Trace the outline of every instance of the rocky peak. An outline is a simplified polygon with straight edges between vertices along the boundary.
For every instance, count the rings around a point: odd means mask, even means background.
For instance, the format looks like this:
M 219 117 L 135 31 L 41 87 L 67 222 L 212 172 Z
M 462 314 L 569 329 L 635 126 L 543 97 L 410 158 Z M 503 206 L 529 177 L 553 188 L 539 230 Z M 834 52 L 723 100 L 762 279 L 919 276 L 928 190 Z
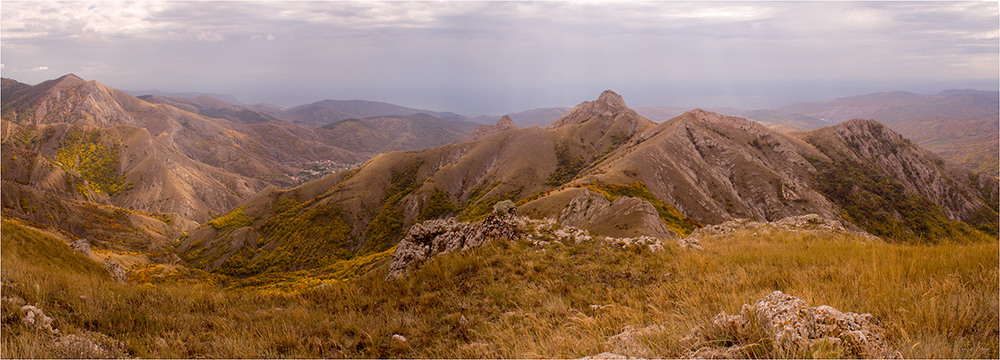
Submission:
M 505 115 L 499 119 L 495 125 L 480 125 L 475 128 L 471 136 L 466 140 L 476 140 L 495 133 L 517 128 L 513 122 L 509 115 Z
M 870 119 L 852 119 L 834 126 L 841 134 L 845 134 L 869 136 L 878 136 L 878 140 L 892 140 L 901 141 L 903 137 L 880 122 Z
M 624 100 L 622 96 L 609 89 L 602 92 L 602 93 L 596 101 L 596 102 L 605 106 L 612 109 L 619 110 L 623 109 L 627 107 Z
M 60 82 L 63 81 L 68 81 L 78 83 L 87 81 L 72 73 L 69 73 L 58 78 L 55 80 Z
M 506 114 L 497 121 L 496 126 L 499 128 L 503 128 L 504 130 L 508 129 L 515 128 L 514 122 L 512 120 L 508 114 Z
M 81 84 L 88 82 L 87 81 L 71 73 L 51 81 L 51 88 L 57 89 L 61 89 L 74 86 Z
M 578 105 L 558 120 L 550 125 L 547 129 L 553 129 L 569 125 L 574 125 L 586 122 L 593 118 L 613 119 L 620 115 L 627 113 L 629 118 L 642 118 L 628 107 L 622 97 L 622 96 L 610 90 L 605 90 L 595 101 L 586 101 Z

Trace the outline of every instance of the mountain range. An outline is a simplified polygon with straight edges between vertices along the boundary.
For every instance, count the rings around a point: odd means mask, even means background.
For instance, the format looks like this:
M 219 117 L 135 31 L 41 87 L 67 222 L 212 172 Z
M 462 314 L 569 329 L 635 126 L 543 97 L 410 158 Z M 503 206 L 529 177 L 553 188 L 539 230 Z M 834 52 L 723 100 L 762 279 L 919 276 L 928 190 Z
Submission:
M 707 109 L 720 114 L 743 117 L 760 123 L 780 132 L 792 132 L 814 130 L 855 118 L 872 119 L 883 123 L 920 145 L 950 161 L 967 167 L 979 173 L 996 174 L 1000 171 L 1000 134 L 998 121 L 1000 104 L 1000 93 L 992 91 L 967 90 L 946 90 L 934 95 L 925 95 L 900 91 L 854 96 L 816 103 L 800 103 L 765 109 L 749 110 L 723 107 Z M 569 108 L 551 107 L 510 114 L 515 124 L 521 127 L 547 126 L 569 111 Z M 655 122 L 666 122 L 690 109 L 679 107 L 657 106 L 639 106 L 634 109 L 639 114 Z M 476 117 L 474 121 L 483 122 L 488 117 Z
M 256 260 L 301 234 L 276 241 L 275 217 L 337 219 L 337 230 L 325 229 L 324 250 L 325 264 L 391 248 L 408 226 L 420 220 L 452 215 L 468 221 L 483 215 L 493 202 L 516 199 L 524 212 L 611 235 L 646 235 L 667 237 L 690 232 L 694 227 L 739 218 L 767 220 L 810 213 L 841 220 L 880 235 L 909 239 L 926 239 L 961 228 L 955 221 L 989 230 L 996 201 L 995 176 L 982 176 L 954 164 L 979 164 L 996 151 L 996 93 L 956 90 L 931 96 L 900 92 L 876 94 L 762 110 L 715 109 L 740 114 L 757 122 L 709 111 L 647 106 L 633 110 L 613 91 L 572 108 L 541 108 L 504 116 L 494 125 L 481 125 L 455 113 L 423 111 L 380 102 L 329 100 L 291 108 L 230 103 L 204 94 L 192 97 L 129 94 L 71 74 L 32 86 L 3 78 L 3 213 L 84 236 L 106 239 L 108 244 L 145 243 L 161 247 L 182 232 L 189 232 L 182 254 L 203 265 L 208 254 L 217 268 L 239 251 Z M 235 247 L 222 253 L 211 246 L 232 236 L 225 219 L 237 219 L 241 235 L 260 239 L 263 249 Z M 929 152 L 896 128 L 915 132 L 940 154 Z M 132 229 L 146 240 L 128 241 L 113 229 Z M 914 228 L 907 218 L 918 215 L 934 228 Z M 302 171 L 311 171 L 310 179 L 330 175 L 299 186 Z M 884 118 L 886 122 L 853 120 L 832 124 L 854 117 Z M 610 213 L 624 223 L 608 226 Z M 622 195 L 641 200 L 615 201 Z M 282 268 L 264 261 L 262 268 Z M 880 230 L 874 224 L 895 224 Z
M 411 225 L 424 220 L 454 216 L 465 222 L 483 217 L 499 200 L 514 200 L 519 212 L 535 218 L 549 218 L 605 236 L 644 235 L 665 238 L 683 236 L 700 226 L 742 217 L 764 221 L 797 215 L 814 214 L 841 221 L 891 241 L 932 242 L 945 237 L 997 232 L 997 178 L 976 174 L 923 149 L 876 120 L 853 120 L 808 132 L 784 134 L 752 121 L 696 109 L 657 125 L 629 108 L 618 94 L 606 90 L 598 99 L 581 103 L 546 128 L 511 128 L 473 140 L 415 152 L 396 152 L 379 155 L 355 170 L 342 172 L 286 190 L 269 187 L 229 213 L 192 231 L 177 250 L 193 266 L 234 276 L 248 276 L 292 270 L 322 271 L 346 260 L 389 251 Z

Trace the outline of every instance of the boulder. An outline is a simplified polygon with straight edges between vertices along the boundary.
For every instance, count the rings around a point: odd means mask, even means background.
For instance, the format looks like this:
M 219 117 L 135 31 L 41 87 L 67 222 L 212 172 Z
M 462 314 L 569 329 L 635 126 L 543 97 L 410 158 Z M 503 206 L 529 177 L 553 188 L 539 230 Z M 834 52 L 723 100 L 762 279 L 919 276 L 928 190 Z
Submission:
M 490 239 L 514 239 L 519 219 L 516 215 L 516 208 L 512 201 L 506 200 L 495 204 L 492 213 L 481 222 L 469 224 L 458 222 L 453 219 L 440 219 L 427 221 L 413 225 L 397 246 L 396 250 L 393 254 L 386 279 L 389 280 L 401 277 L 407 273 L 418 268 L 435 256 L 457 250 L 462 250 L 482 246 Z
M 53 327 L 53 319 L 45 314 L 41 309 L 31 305 L 25 305 L 20 310 L 22 317 L 22 323 L 27 327 L 43 331 L 50 334 L 59 334 L 59 330 Z
M 885 331 L 871 314 L 860 314 L 840 311 L 829 306 L 809 307 L 805 301 L 777 290 L 751 305 L 744 305 L 739 315 L 729 315 L 723 312 L 715 316 L 709 325 L 696 328 L 682 340 L 693 343 L 692 350 L 685 354 L 685 358 L 745 358 L 752 355 L 748 349 L 768 343 L 778 357 L 791 357 L 822 344 L 841 350 L 845 356 L 856 358 L 901 358 L 901 354 L 891 347 L 885 336 Z M 724 338 L 733 345 L 727 346 L 719 338 Z
M 122 283 L 126 281 L 127 272 L 122 266 L 114 262 L 106 261 L 101 264 L 108 270 L 110 278 L 116 281 Z
M 86 256 L 91 256 L 91 247 L 89 243 L 86 239 L 80 239 L 73 242 L 71 246 L 74 250 L 81 253 Z
M 728 235 L 743 231 L 751 231 L 757 233 L 767 233 L 784 231 L 793 232 L 811 232 L 835 234 L 842 234 L 860 237 L 872 241 L 881 241 L 881 239 L 864 231 L 847 229 L 840 221 L 823 218 L 816 214 L 803 215 L 786 217 L 772 222 L 760 222 L 747 219 L 735 219 L 720 224 L 707 226 L 694 230 L 687 238 L 700 245 L 699 239 L 711 236 Z

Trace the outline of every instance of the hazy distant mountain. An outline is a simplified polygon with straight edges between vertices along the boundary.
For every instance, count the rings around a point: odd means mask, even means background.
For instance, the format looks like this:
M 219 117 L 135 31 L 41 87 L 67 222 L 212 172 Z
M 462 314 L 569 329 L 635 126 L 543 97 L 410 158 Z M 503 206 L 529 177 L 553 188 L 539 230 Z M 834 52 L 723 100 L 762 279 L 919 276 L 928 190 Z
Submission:
M 936 95 L 940 96 L 957 95 L 966 94 L 977 95 L 993 97 L 1000 97 L 1000 92 L 996 91 L 984 91 L 972 89 L 951 89 L 940 92 Z
M 773 110 L 746 110 L 731 108 L 713 108 L 712 111 L 726 115 L 743 117 L 760 123 L 772 129 L 782 132 L 812 130 L 831 125 L 834 123 L 823 121 L 814 117 L 798 114 L 789 114 L 783 113 Z
M 542 127 L 546 127 L 567 113 L 572 108 L 566 107 L 545 107 L 507 114 L 516 126 L 523 128 L 535 126 Z M 494 115 L 482 115 L 474 118 L 470 118 L 470 121 L 477 123 L 489 125 L 494 123 L 498 117 Z
M 898 91 L 849 97 L 818 103 L 803 103 L 778 107 L 771 110 L 794 117 L 813 118 L 836 123 L 853 118 L 873 119 L 882 122 L 910 139 L 949 160 L 980 172 L 996 174 L 1000 171 L 1000 128 L 998 121 L 1000 114 L 1000 92 L 969 90 L 948 90 L 935 95 L 924 95 Z M 777 119 L 776 123 L 797 125 L 797 121 L 784 121 Z
M 497 133 L 517 128 L 513 121 L 509 115 L 503 115 L 495 124 L 489 125 L 478 125 L 467 139 L 470 140 L 475 140 Z
M 179 97 L 168 97 L 153 95 L 147 95 L 139 96 L 138 98 L 148 102 L 166 104 L 188 111 L 215 118 L 226 119 L 232 121 L 244 123 L 258 123 L 272 121 L 283 121 L 276 116 L 268 112 L 259 111 L 245 106 L 232 104 L 203 94 L 193 98 Z
M 426 114 L 418 113 L 413 115 L 403 116 L 384 116 L 359 119 L 347 119 L 333 122 L 321 128 L 329 131 L 329 135 L 324 134 L 329 144 L 348 150 L 375 154 L 403 150 L 408 151 L 425 149 L 459 141 L 471 134 L 476 125 L 470 122 L 445 120 Z
M 658 123 L 669 120 L 684 113 L 691 109 L 689 108 L 658 106 L 640 106 L 635 108 L 635 111 L 648 119 Z
M 474 140 L 416 152 L 394 152 L 376 157 L 356 170 L 336 174 L 287 190 L 268 189 L 244 204 L 239 215 L 251 225 L 238 233 L 227 227 L 201 226 L 179 248 L 194 266 L 234 275 L 323 267 L 337 261 L 390 249 L 416 221 L 456 215 L 463 221 L 485 215 L 494 204 L 507 198 L 519 202 L 519 212 L 536 218 L 547 217 L 606 236 L 647 235 L 668 238 L 687 233 L 700 224 L 713 224 L 736 218 L 767 220 L 812 213 L 848 222 L 894 241 L 930 241 L 943 235 L 976 231 L 965 223 L 987 229 L 996 229 L 997 181 L 991 176 L 978 176 L 949 164 L 874 121 L 854 121 L 792 137 L 744 119 L 696 109 L 657 125 L 629 108 L 620 96 L 608 90 L 596 100 L 582 103 L 543 130 L 536 127 L 505 130 Z
M 426 110 L 414 109 L 388 103 L 362 100 L 324 100 L 317 102 L 293 107 L 280 112 L 280 116 L 288 120 L 298 122 L 315 127 L 320 127 L 338 121 L 349 119 L 357 119 L 384 116 L 406 116 L 421 113 L 430 115 L 440 119 L 452 121 L 465 121 L 466 117 L 450 112 L 437 112 Z
M 190 92 L 166 92 L 153 89 L 155 90 L 122 90 L 123 92 L 136 97 L 151 96 L 185 98 L 196 98 L 204 95 L 235 105 L 243 105 L 243 103 L 234 96 L 229 94 Z
M 899 91 L 848 97 L 820 103 L 801 103 L 778 107 L 771 110 L 787 114 L 799 114 L 818 118 L 822 120 L 836 123 L 855 118 L 866 118 L 875 119 L 889 124 L 902 121 L 927 120 L 959 120 L 989 118 L 996 118 L 1000 113 L 997 106 L 1000 100 L 997 92 L 971 92 L 967 90 L 944 91 L 941 95 L 925 95 Z

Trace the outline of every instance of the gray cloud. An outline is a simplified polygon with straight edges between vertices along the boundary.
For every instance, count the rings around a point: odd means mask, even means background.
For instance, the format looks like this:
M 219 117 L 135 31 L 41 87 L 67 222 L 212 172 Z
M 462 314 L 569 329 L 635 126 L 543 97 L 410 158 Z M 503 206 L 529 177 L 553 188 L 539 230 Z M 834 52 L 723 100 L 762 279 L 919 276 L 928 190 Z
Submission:
M 997 86 L 1000 18 L 996 3 L 966 2 L 883 2 L 583 3 L 571 2 L 152 2 L 130 3 L 88 2 L 4 2 L 0 16 L 0 42 L 4 55 L 3 76 L 33 83 L 70 72 L 121 88 L 152 88 L 233 93 L 245 101 L 268 101 L 288 105 L 327 98 L 365 98 L 468 113 L 518 111 L 533 106 L 574 105 L 610 87 L 622 93 L 631 104 L 763 106 L 861 91 L 932 89 L 936 86 Z M 27 71 L 45 65 L 46 71 Z

